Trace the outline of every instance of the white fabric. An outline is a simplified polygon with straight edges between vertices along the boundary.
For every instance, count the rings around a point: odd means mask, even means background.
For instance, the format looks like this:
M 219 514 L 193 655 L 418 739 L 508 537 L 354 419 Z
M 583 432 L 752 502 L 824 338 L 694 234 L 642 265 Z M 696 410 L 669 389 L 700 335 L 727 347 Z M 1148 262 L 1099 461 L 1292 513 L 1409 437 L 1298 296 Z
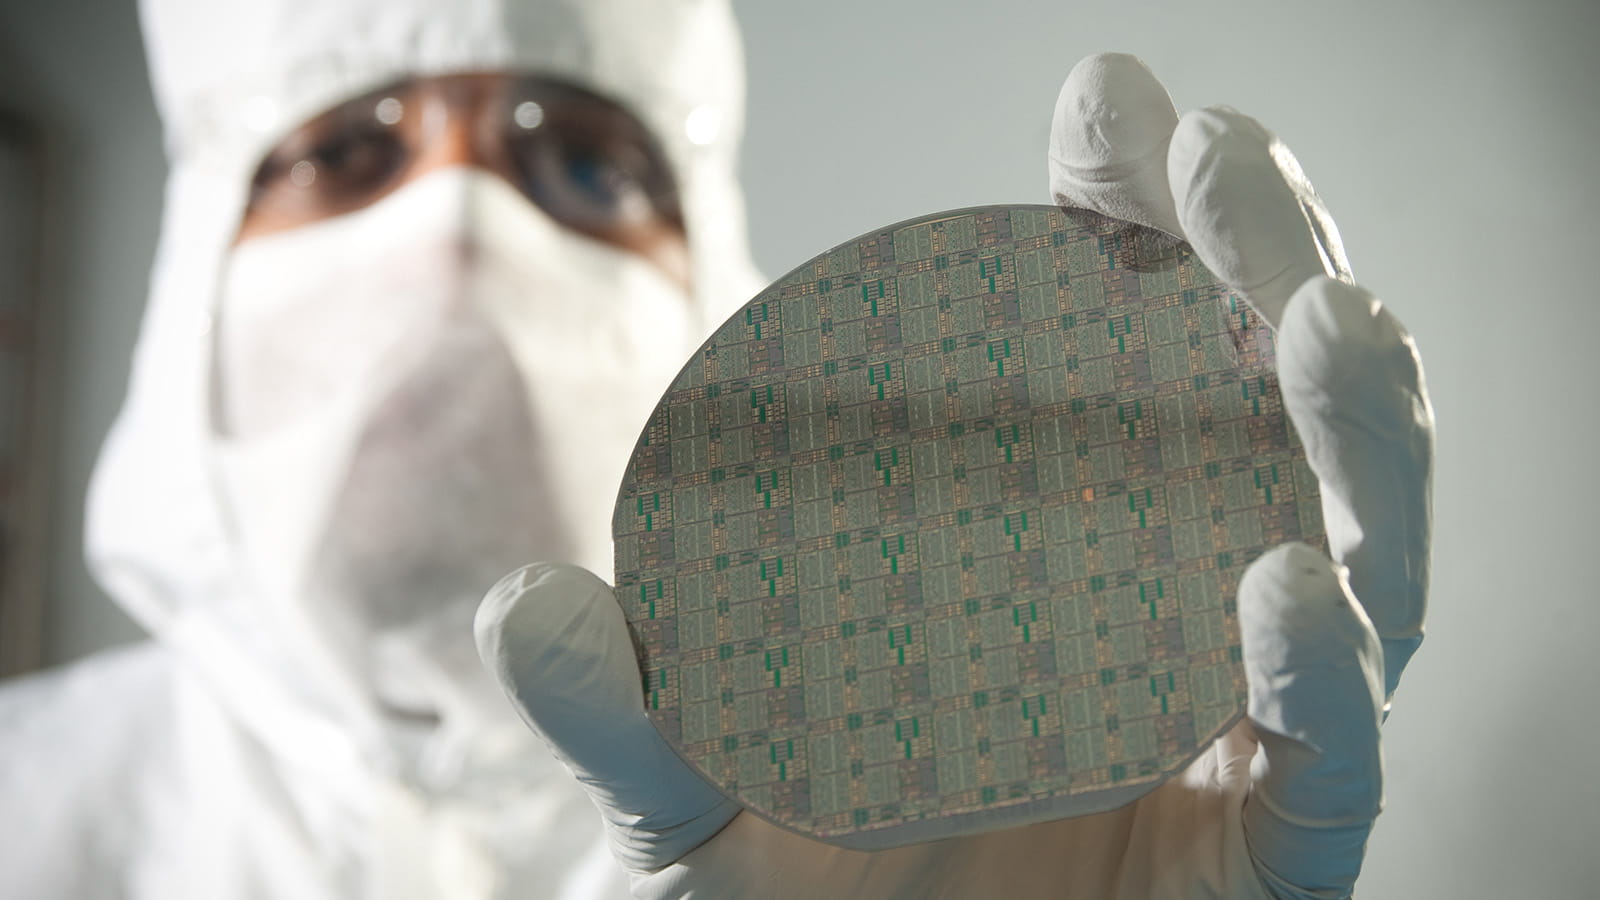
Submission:
M 561 228 L 498 177 L 462 167 L 430 174 L 360 212 L 250 241 L 236 249 L 225 273 L 217 334 L 217 416 L 229 425 L 214 442 L 219 489 L 249 575 L 281 633 L 308 643 L 296 652 L 307 665 L 285 675 L 330 699 L 330 710 L 350 724 L 387 705 L 448 716 L 459 688 L 418 697 L 417 662 L 430 654 L 405 652 L 395 644 L 428 639 L 434 623 L 456 631 L 459 642 L 485 588 L 533 555 L 603 568 L 612 562 L 610 526 L 617 482 L 655 400 L 702 338 L 691 299 L 647 260 Z M 470 654 L 456 681 L 489 687 Z
M 516 572 L 488 595 L 475 620 L 480 653 L 523 713 L 596 799 L 641 898 L 1038 897 L 1125 900 L 1208 898 L 1338 898 L 1350 896 L 1382 798 L 1382 761 L 1378 733 L 1387 698 L 1420 640 L 1426 590 L 1433 419 L 1416 348 L 1401 326 L 1368 291 L 1351 284 L 1333 224 L 1291 155 L 1261 124 L 1225 108 L 1177 117 L 1163 88 L 1137 59 L 1109 53 L 1080 62 L 1063 87 L 1051 145 L 1049 182 L 1058 202 L 1113 213 L 1185 236 L 1202 259 L 1278 329 L 1281 390 L 1319 480 L 1333 561 L 1302 543 L 1266 552 L 1247 569 L 1238 597 L 1243 656 L 1249 684 L 1248 717 L 1183 772 L 1133 804 L 1107 813 L 871 853 L 843 850 L 786 831 L 718 799 L 650 730 L 628 635 L 609 588 L 597 577 L 570 566 L 540 565 Z M 540 626 L 549 620 L 569 623 L 560 639 Z
M 660 391 L 658 358 L 600 340 L 622 317 L 676 369 L 699 335 L 747 298 L 755 285 L 733 171 L 742 115 L 742 63 L 730 12 L 723 0 L 381 0 L 241 2 L 150 0 L 141 9 L 171 164 L 160 246 L 125 406 L 108 439 L 90 491 L 87 542 L 91 566 L 107 591 L 150 631 L 160 646 L 96 661 L 0 691 L 7 748 L 0 756 L 0 783 L 8 809 L 52 809 L 47 826 L 0 845 L 0 893 L 27 897 L 596 897 L 622 890 L 588 804 L 498 698 L 480 698 L 483 676 L 468 637 L 472 599 L 513 565 L 543 556 L 597 562 L 614 486 L 625 402 L 648 408 Z M 422 181 L 353 219 L 312 227 L 328 244 L 283 235 L 230 252 L 254 166 L 287 131 L 328 106 L 403 76 L 487 70 L 538 72 L 599 90 L 639 115 L 662 145 L 683 197 L 693 290 L 687 309 L 647 267 L 557 230 L 507 189 L 456 171 Z M 233 327 L 257 315 L 265 333 L 292 302 L 300 273 L 330 286 L 329 300 L 384 303 L 345 344 L 364 369 L 327 373 L 337 381 L 370 379 L 364 390 L 308 392 L 230 377 L 214 352 L 254 353 Z M 450 265 L 450 258 L 399 243 L 440 238 L 469 232 L 480 251 L 455 306 L 337 279 L 345 256 L 382 254 L 387 265 Z M 460 564 L 429 583 L 376 564 L 392 557 L 380 537 Z M 584 393 L 550 386 L 581 346 L 596 352 Z M 441 435 L 482 427 L 492 409 L 503 418 L 467 457 Z M 511 304 L 522 278 L 544 279 L 558 305 Z M 578 459 L 572 434 L 543 434 L 576 421 L 598 429 Z M 408 396 L 445 418 L 411 423 L 397 404 Z M 524 451 L 561 446 L 556 458 L 531 461 L 558 471 L 542 483 Z M 437 604 L 384 591 L 398 583 L 435 591 Z M 499 506 L 482 518 L 473 503 L 494 488 Z M 405 359 L 367 356 L 386 345 L 417 351 Z M 332 304 L 304 321 L 334 329 Z M 264 413 L 225 388 L 279 407 Z M 447 326 L 417 341 L 428 322 Z M 409 208 L 424 221 L 392 220 Z M 514 266 L 526 252 L 538 270 Z

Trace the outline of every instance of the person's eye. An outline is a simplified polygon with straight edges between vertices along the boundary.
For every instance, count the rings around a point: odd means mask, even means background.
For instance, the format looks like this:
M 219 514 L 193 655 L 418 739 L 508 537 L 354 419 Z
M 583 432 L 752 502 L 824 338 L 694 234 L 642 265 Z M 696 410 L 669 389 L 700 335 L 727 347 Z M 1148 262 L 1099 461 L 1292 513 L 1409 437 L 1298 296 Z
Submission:
M 315 145 L 304 161 L 311 165 L 312 171 L 303 175 L 309 175 L 309 184 L 305 185 L 328 197 L 349 198 L 365 195 L 384 187 L 402 167 L 405 155 L 404 146 L 395 134 L 385 129 L 361 129 L 340 132 Z
M 671 175 L 653 152 L 625 136 L 587 127 L 560 127 L 566 123 L 546 123 L 546 127 L 515 142 L 512 152 L 523 192 L 549 215 L 566 226 L 609 240 L 621 239 L 629 232 L 663 223 L 678 227 L 679 215 Z
M 298 210 L 303 214 L 323 214 L 357 206 L 368 201 L 389 184 L 405 165 L 406 149 L 398 135 L 387 129 L 359 127 L 339 129 L 286 144 L 261 164 L 252 185 L 251 208 L 268 207 L 286 210 Z
M 574 145 L 561 148 L 557 176 L 561 182 L 560 187 L 584 218 L 600 223 L 624 224 L 649 215 L 649 199 L 636 165 L 623 155 L 586 145 Z

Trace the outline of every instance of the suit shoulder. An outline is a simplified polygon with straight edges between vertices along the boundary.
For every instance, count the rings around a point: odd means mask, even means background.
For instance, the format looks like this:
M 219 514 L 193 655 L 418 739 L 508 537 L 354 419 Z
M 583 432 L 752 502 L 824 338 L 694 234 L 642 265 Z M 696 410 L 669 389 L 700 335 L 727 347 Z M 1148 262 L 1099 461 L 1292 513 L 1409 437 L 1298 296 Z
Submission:
M 81 738 L 97 736 L 103 741 L 116 727 L 158 727 L 153 718 L 166 718 L 158 713 L 170 711 L 170 698 L 175 672 L 170 653 L 156 643 L 147 641 L 101 652 L 75 662 L 0 682 L 0 731 L 14 747 L 38 738 L 51 743 L 74 736 Z
M 7 873 L 3 880 L 22 891 L 15 896 L 46 897 L 98 896 L 123 877 L 131 850 L 141 839 L 152 791 L 170 765 L 175 731 L 175 666 L 168 652 L 152 643 L 104 652 L 68 665 L 0 683 L 0 807 L 27 827 L 15 829 L 0 846 L 0 870 Z

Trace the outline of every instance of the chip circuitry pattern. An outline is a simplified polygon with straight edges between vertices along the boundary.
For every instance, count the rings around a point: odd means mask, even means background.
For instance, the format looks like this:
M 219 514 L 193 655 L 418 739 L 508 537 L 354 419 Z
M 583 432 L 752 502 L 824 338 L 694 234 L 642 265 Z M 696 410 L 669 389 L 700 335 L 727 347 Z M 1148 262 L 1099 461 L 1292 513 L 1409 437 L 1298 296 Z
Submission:
M 647 709 L 658 728 L 689 764 L 747 807 L 780 824 L 844 845 L 870 847 L 1101 810 L 1151 790 L 1239 718 L 1246 697 L 1234 600 L 1244 566 L 1276 543 L 1301 539 L 1325 548 L 1316 485 L 1277 392 L 1271 331 L 1182 245 L 1160 234 L 1102 217 L 1038 205 L 945 212 L 877 231 L 827 252 L 775 282 L 724 324 L 684 368 L 649 421 L 623 483 L 616 516 L 617 594 L 639 649 Z

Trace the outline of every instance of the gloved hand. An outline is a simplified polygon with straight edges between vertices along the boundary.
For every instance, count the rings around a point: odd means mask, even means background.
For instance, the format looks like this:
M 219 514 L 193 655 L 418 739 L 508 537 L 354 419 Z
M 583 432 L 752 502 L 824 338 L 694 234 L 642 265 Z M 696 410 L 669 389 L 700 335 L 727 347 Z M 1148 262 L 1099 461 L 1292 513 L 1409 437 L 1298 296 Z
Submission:
M 1204 262 L 1278 329 L 1281 391 L 1320 482 L 1332 561 L 1303 543 L 1279 547 L 1257 559 L 1243 578 L 1238 603 L 1249 689 L 1248 717 L 1179 775 L 1128 807 L 1097 815 L 876 852 L 843 850 L 793 834 L 739 809 L 685 766 L 656 733 L 644 713 L 634 653 L 620 609 L 603 581 L 572 566 L 533 565 L 510 575 L 487 596 L 476 623 L 480 652 L 530 724 L 590 791 L 610 828 L 613 846 L 641 898 L 798 897 L 1337 898 L 1350 894 L 1382 798 L 1379 726 L 1402 669 L 1420 641 L 1427 577 L 1433 420 L 1414 343 L 1393 316 L 1352 280 L 1333 224 L 1290 152 L 1256 121 L 1223 106 L 1177 116 L 1164 89 L 1136 58 L 1110 54 L 1086 58 L 1069 74 L 1058 102 L 1050 150 L 1050 182 L 1056 201 L 1152 226 L 1189 240 Z

